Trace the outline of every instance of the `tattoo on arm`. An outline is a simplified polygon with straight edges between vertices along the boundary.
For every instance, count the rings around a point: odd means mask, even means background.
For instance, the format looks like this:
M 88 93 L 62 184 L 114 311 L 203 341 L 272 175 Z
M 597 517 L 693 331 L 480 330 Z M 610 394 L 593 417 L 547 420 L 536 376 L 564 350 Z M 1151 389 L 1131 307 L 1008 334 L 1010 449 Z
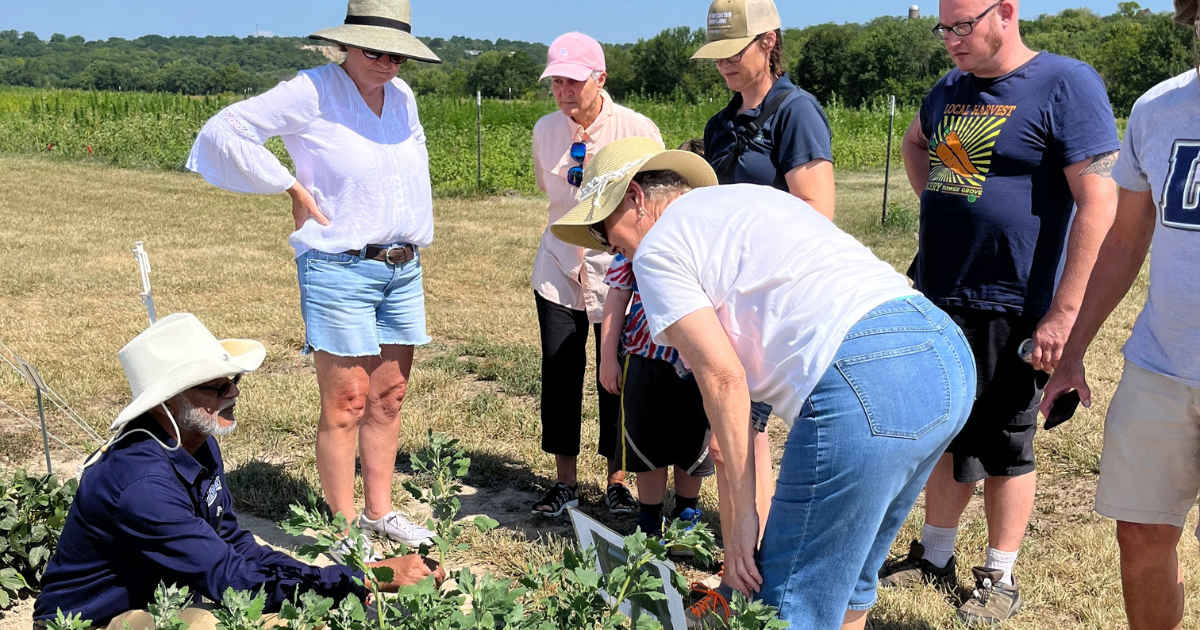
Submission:
M 1107 178 L 1112 178 L 1112 172 L 1117 160 L 1118 151 L 1112 151 L 1094 157 L 1089 166 L 1082 170 L 1078 176 L 1082 177 L 1092 173 Z

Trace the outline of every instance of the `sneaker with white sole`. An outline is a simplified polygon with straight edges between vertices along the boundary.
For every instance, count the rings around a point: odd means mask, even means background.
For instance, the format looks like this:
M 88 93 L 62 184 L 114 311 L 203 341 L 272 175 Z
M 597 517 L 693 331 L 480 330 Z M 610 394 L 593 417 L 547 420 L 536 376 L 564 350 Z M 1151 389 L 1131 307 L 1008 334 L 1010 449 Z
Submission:
M 341 540 L 325 553 L 337 564 L 346 564 L 344 561 L 346 555 L 352 550 L 352 545 L 364 551 L 364 561 L 368 563 L 381 561 L 383 559 L 375 550 L 369 538 L 365 535 L 361 535 L 357 543 L 348 537 Z
M 385 536 L 391 540 L 412 548 L 418 547 L 422 544 L 432 546 L 432 538 L 436 532 L 415 524 L 399 512 L 394 511 L 377 520 L 368 519 L 364 514 L 360 516 L 358 523 L 363 532 L 369 535 Z

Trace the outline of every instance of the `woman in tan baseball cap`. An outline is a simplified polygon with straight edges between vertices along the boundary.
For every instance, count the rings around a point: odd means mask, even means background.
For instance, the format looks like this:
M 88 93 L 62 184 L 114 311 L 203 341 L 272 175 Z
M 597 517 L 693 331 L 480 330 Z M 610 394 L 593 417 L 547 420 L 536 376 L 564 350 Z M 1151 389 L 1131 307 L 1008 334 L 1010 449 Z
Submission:
M 771 186 L 799 197 L 831 220 L 834 213 L 834 182 L 832 158 L 832 131 L 821 106 L 812 95 L 793 84 L 785 70 L 782 56 L 783 36 L 780 17 L 773 0 L 714 0 L 708 12 L 707 43 L 693 55 L 693 59 L 711 59 L 735 95 L 727 107 L 711 118 L 704 132 L 706 156 L 722 184 L 751 183 Z

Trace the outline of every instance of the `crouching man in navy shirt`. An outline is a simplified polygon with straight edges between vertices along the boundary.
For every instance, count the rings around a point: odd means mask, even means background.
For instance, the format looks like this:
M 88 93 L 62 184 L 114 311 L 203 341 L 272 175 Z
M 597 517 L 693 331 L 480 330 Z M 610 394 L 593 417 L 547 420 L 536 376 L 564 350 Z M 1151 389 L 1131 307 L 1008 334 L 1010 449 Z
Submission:
M 47 568 L 34 612 L 35 628 L 54 618 L 58 610 L 90 620 L 93 627 L 136 628 L 152 626 L 146 609 L 159 582 L 187 587 L 195 594 L 218 603 L 227 588 L 266 593 L 268 613 L 278 610 L 282 602 L 308 590 L 338 600 L 352 593 L 365 598 L 362 573 L 340 564 L 317 569 L 257 543 L 250 532 L 239 528 L 216 437 L 230 434 L 236 427 L 234 412 L 241 376 L 258 369 L 266 355 L 262 344 L 248 340 L 217 340 L 193 315 L 176 313 L 151 326 L 118 353 L 135 398 L 113 423 L 114 439 L 89 460 L 55 554 Z M 382 586 L 386 591 L 417 583 L 432 573 L 439 582 L 445 575 L 439 566 L 414 554 L 377 563 L 394 571 L 393 582 Z M 207 611 L 189 608 L 183 616 L 193 629 L 215 627 L 216 619 Z

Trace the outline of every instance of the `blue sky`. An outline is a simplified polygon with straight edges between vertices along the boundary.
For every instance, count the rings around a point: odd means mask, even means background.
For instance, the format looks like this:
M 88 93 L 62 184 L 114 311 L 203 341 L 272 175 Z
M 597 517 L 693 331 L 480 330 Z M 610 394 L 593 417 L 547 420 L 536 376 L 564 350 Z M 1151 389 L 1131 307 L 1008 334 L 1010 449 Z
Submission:
M 95 39 L 114 37 L 131 38 L 146 34 L 175 35 L 251 35 L 257 29 L 278 35 L 301 36 L 341 22 L 345 14 L 344 0 L 0 0 L 0 30 L 34 31 L 45 40 L 55 32 Z M 498 38 L 547 42 L 565 31 L 580 30 L 608 43 L 632 42 L 674 25 L 702 26 L 709 0 L 414 0 L 414 34 L 445 37 L 459 35 L 492 40 Z M 777 0 L 785 27 L 828 22 L 861 22 L 880 15 L 905 15 L 911 0 Z M 1117 0 L 1026 0 L 1021 8 L 1027 17 L 1085 5 L 1105 15 L 1116 11 Z M 1140 5 L 1159 11 L 1171 10 L 1172 0 L 1142 0 Z M 936 0 L 917 0 L 925 14 L 936 11 Z

